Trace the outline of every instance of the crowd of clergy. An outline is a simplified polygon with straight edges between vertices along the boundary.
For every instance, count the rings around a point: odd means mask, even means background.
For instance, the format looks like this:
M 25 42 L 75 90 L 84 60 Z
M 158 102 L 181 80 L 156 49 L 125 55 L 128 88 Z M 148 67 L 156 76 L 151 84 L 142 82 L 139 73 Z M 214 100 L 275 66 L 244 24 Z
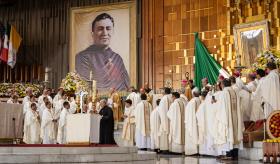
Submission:
M 78 111 L 78 107 L 75 98 L 74 94 L 72 98 L 64 92 L 60 87 L 56 95 L 50 93 L 50 89 L 44 89 L 42 95 L 37 98 L 33 95 L 33 92 L 31 88 L 26 88 L 26 96 L 22 99 L 24 121 L 23 138 L 23 142 L 27 144 L 66 144 L 67 122 L 67 115 L 72 114 L 76 114 Z M 113 134 L 114 130 L 114 117 L 118 117 L 113 114 L 112 106 L 116 109 L 118 108 L 117 105 L 113 105 L 113 101 L 120 101 L 120 97 L 116 93 L 115 89 L 110 89 L 111 96 L 108 100 L 102 99 L 96 103 L 92 103 L 92 98 L 90 97 L 85 100 L 82 108 L 81 113 L 86 114 L 97 114 L 101 117 L 100 122 L 100 130 L 99 134 L 100 138 L 99 144 L 116 144 L 114 138 Z M 10 98 L 6 103 L 15 104 L 19 104 L 18 97 L 16 92 L 12 92 Z M 116 114 L 120 115 L 120 110 L 113 112 Z
M 266 70 L 259 69 L 254 73 L 249 74 L 245 84 L 241 78 L 241 73 L 235 70 L 232 76 L 226 78 L 220 75 L 215 85 L 209 85 L 206 77 L 201 82 L 203 87 L 199 89 L 195 87 L 192 80 L 188 80 L 182 81 L 182 90 L 178 92 L 174 92 L 169 88 L 164 88 L 161 98 L 156 100 L 156 104 L 150 101 L 151 97 L 155 96 L 150 89 L 145 88 L 146 94 L 137 93 L 135 89 L 131 88 L 131 92 L 128 96 L 125 102 L 124 123 L 122 137 L 126 146 L 131 146 L 135 145 L 142 150 L 150 150 L 162 153 L 170 153 L 190 155 L 208 155 L 216 157 L 223 160 L 234 160 L 238 159 L 238 151 L 243 148 L 243 132 L 251 128 L 245 129 L 244 122 L 262 120 L 268 117 L 271 112 L 280 109 L 280 96 L 279 73 L 274 63 L 268 63 Z
M 158 96 L 150 89 L 147 83 L 139 92 L 133 87 L 129 88 L 130 93 L 125 100 L 124 111 L 122 111 L 122 101 L 120 96 L 114 88 L 110 88 L 110 95 L 109 99 L 103 99 L 94 103 L 90 99 L 85 104 L 81 113 L 94 113 L 102 116 L 100 127 L 100 144 L 115 144 L 113 133 L 118 127 L 118 122 L 124 120 L 121 138 L 125 146 L 136 146 L 142 150 L 155 151 L 159 153 L 176 153 L 188 155 L 206 155 L 215 156 L 221 159 L 238 159 L 238 150 L 243 148 L 243 132 L 249 129 L 245 129 L 244 122 L 249 121 L 256 121 L 265 119 L 275 110 L 280 110 L 280 96 L 279 73 L 274 63 L 268 63 L 266 70 L 259 69 L 255 73 L 249 74 L 245 84 L 241 78 L 241 72 L 235 71 L 231 77 L 219 76 L 215 85 L 209 85 L 207 78 L 202 79 L 202 88 L 200 89 L 195 86 L 192 80 L 188 80 L 182 81 L 182 89 L 177 92 L 172 92 L 172 89 L 167 87 L 162 90 L 162 95 Z M 37 100 L 30 89 L 26 90 L 26 96 L 23 100 L 24 128 L 24 136 L 23 141 L 28 144 L 66 144 L 66 119 L 67 115 L 77 112 L 77 107 L 75 98 L 69 99 L 61 87 L 57 94 L 52 98 L 49 91 L 45 89 L 40 97 Z M 18 103 L 16 95 L 12 95 L 7 103 Z

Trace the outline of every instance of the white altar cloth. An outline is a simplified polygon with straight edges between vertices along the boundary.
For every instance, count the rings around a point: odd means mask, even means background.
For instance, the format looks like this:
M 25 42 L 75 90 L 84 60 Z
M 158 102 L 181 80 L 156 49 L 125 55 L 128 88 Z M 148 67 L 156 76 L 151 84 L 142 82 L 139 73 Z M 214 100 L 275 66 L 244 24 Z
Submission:
M 75 143 L 99 143 L 99 133 L 100 121 L 101 117 L 99 115 L 95 114 L 71 114 L 67 116 L 67 125 L 66 123 L 67 128 L 66 141 L 68 144 Z

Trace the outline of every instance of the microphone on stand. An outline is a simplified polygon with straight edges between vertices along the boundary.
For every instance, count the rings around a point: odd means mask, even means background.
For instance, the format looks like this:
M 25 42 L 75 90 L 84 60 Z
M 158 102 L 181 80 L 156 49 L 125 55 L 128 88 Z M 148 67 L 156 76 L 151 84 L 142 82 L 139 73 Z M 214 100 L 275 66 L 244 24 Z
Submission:
M 14 137 L 13 144 L 17 144 L 16 137 L 16 129 L 15 120 L 16 120 L 13 116 L 12 121 L 13 119 L 13 125 L 14 133 Z

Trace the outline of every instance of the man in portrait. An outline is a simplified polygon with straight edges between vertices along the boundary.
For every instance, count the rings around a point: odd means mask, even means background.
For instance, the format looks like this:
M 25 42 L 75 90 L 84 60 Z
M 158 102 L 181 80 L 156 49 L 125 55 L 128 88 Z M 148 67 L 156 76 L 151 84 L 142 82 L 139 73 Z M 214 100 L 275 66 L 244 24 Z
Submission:
M 102 13 L 95 18 L 92 23 L 92 32 L 93 44 L 84 50 L 80 52 L 76 55 L 75 64 L 75 68 L 77 72 L 83 79 L 88 80 L 96 80 L 97 90 L 108 90 L 113 87 L 117 90 L 125 90 L 130 87 L 129 77 L 121 56 L 113 51 L 110 47 L 111 38 L 114 33 L 114 19 L 110 15 L 106 13 Z M 92 79 L 89 78 L 92 76 Z

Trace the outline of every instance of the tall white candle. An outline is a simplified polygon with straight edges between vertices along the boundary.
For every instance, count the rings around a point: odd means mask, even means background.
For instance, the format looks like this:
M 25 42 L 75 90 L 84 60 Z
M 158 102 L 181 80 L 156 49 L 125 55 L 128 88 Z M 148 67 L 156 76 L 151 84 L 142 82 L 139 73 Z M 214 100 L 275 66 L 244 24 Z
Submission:
M 45 69 L 45 82 L 48 82 L 49 78 L 48 77 L 49 68 L 47 66 Z
M 90 82 L 92 79 L 92 71 L 90 71 Z
M 96 97 L 96 81 L 94 79 L 92 82 L 92 99 L 95 99 Z

